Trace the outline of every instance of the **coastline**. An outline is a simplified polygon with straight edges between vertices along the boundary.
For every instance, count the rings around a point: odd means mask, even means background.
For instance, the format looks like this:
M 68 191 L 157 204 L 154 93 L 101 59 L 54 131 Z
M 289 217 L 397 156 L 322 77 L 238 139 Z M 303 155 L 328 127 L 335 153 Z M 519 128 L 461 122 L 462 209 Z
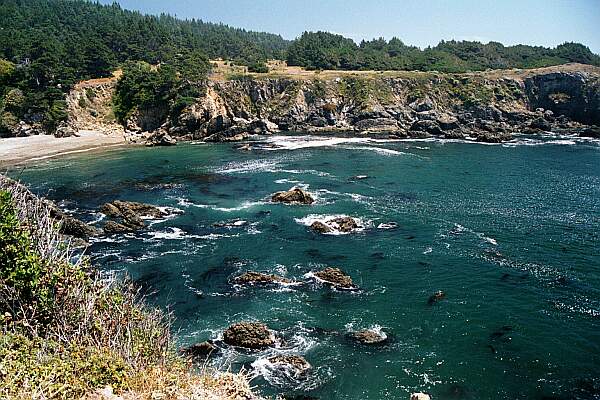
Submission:
M 129 145 L 123 135 L 109 135 L 96 131 L 89 131 L 81 130 L 77 136 L 62 138 L 57 138 L 51 135 L 43 135 L 24 137 L 4 138 L 0 140 L 0 168 L 5 168 L 70 154 L 99 150 L 104 150 Z

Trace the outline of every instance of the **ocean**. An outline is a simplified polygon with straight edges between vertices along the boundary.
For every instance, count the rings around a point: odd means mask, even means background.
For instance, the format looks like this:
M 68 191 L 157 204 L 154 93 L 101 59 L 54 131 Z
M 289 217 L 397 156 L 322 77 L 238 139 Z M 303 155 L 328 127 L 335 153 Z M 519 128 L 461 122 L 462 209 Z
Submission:
M 93 239 L 87 253 L 102 272 L 126 274 L 148 294 L 148 302 L 173 312 L 180 347 L 219 337 L 230 324 L 241 321 L 263 321 L 286 341 L 278 347 L 253 353 L 223 346 L 210 365 L 251 372 L 258 392 L 267 395 L 281 393 L 297 399 L 408 399 L 412 392 L 427 392 L 437 399 L 600 399 L 600 141 L 553 136 L 519 136 L 511 142 L 499 145 L 437 140 L 389 140 L 339 135 L 313 136 L 294 134 L 256 138 L 250 152 L 232 144 L 188 143 L 166 148 L 130 148 L 73 155 L 10 171 L 10 175 L 29 185 L 35 193 L 51 198 L 76 217 L 101 226 L 105 217 L 97 211 L 102 204 L 116 199 L 138 201 L 165 207 L 170 216 L 147 222 L 148 228 L 135 234 Z M 361 290 L 336 291 L 310 279 L 312 271 L 335 266 L 349 274 Z M 251 288 L 232 285 L 232 279 L 247 270 L 281 275 L 299 284 Z M 345 234 L 318 234 L 309 228 L 310 223 L 333 216 L 352 216 L 359 222 L 359 230 Z M 277 354 L 303 355 L 313 367 L 307 374 L 296 378 L 273 368 L 266 359 Z M 271 194 L 297 186 L 315 195 L 313 205 L 272 204 Z M 385 344 L 370 346 L 348 340 L 348 332 L 371 328 L 388 336 Z M 446 297 L 430 305 L 429 297 L 441 289 Z

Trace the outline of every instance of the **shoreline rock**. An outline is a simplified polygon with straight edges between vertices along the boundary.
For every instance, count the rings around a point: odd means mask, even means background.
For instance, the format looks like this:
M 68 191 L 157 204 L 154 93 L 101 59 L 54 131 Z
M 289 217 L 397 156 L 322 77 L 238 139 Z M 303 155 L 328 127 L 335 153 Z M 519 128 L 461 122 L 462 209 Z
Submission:
M 236 277 L 232 280 L 234 284 L 243 285 L 265 285 L 284 284 L 288 284 L 293 282 L 282 277 L 272 274 L 266 274 L 254 271 L 250 271 Z
M 275 345 L 275 337 L 274 335 L 265 324 L 254 322 L 241 322 L 232 325 L 225 330 L 223 334 L 224 342 L 229 345 L 254 350 L 261 350 Z
M 302 204 L 309 205 L 314 203 L 314 198 L 307 192 L 299 188 L 293 188 L 288 191 L 284 191 L 273 194 L 271 198 L 272 202 L 277 202 L 289 204 Z
M 339 268 L 330 267 L 323 270 L 319 271 L 313 273 L 314 276 L 324 283 L 336 289 L 343 290 L 357 290 L 358 286 L 354 283 L 351 277 Z

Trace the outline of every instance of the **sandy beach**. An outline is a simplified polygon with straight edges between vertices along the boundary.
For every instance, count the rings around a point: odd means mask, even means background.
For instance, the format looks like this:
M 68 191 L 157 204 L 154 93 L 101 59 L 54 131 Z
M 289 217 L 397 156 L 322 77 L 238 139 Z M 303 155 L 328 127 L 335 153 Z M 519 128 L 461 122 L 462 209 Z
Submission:
M 13 165 L 29 163 L 63 155 L 112 148 L 128 144 L 122 135 L 109 135 L 94 131 L 80 131 L 78 137 L 58 138 L 51 135 L 42 135 L 36 136 L 0 139 L 0 169 Z

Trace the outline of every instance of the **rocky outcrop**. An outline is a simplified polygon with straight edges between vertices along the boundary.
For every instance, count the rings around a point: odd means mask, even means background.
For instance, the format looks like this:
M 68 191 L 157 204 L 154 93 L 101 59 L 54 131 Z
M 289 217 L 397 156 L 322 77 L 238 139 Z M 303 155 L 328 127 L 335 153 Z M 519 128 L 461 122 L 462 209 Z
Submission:
M 358 286 L 354 284 L 352 278 L 339 268 L 334 268 L 330 267 L 320 271 L 314 272 L 314 276 L 322 282 L 336 289 L 345 290 L 354 290 L 358 289 Z
M 147 204 L 135 202 L 115 200 L 111 203 L 106 203 L 100 207 L 100 211 L 108 217 L 116 221 L 108 221 L 104 227 L 105 232 L 110 233 L 121 233 L 130 232 L 144 228 L 145 226 L 144 218 L 161 218 L 168 214 L 155 206 Z
M 256 350 L 263 349 L 275 345 L 275 337 L 274 335 L 265 324 L 254 322 L 240 322 L 232 325 L 224 331 L 223 336 L 224 342 L 229 345 L 239 347 Z
M 275 275 L 271 274 L 267 274 L 251 271 L 243 274 L 234 278 L 233 281 L 234 284 L 243 285 L 263 285 L 284 284 L 291 283 L 291 281 L 285 278 Z
M 271 199 L 274 202 L 278 202 L 290 204 L 312 204 L 314 201 L 313 197 L 307 192 L 299 188 L 293 188 L 288 191 L 278 192 L 273 195 Z
M 360 226 L 356 219 L 348 216 L 342 216 L 340 217 L 328 218 L 321 220 L 313 222 L 310 227 L 313 231 L 325 234 L 337 232 L 342 233 L 350 233 L 355 231 L 360 228 Z
M 387 335 L 383 334 L 383 333 L 373 329 L 366 329 L 348 333 L 348 337 L 352 340 L 362 344 L 369 345 L 379 344 L 383 343 L 387 341 Z
M 185 356 L 197 361 L 205 361 L 208 357 L 216 355 L 219 351 L 219 348 L 211 341 L 205 341 L 203 342 L 197 343 L 185 348 L 180 349 L 180 353 Z

